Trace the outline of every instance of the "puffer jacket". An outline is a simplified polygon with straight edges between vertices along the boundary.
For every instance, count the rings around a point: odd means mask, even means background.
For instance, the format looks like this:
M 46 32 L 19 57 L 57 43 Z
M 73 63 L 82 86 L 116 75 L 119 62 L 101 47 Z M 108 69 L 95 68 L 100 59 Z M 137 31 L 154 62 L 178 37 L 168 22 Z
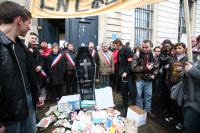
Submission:
M 18 59 L 15 53 L 15 49 L 14 45 L 16 45 L 7 37 L 6 37 L 4 33 L 0 32 L 0 123 L 3 123 L 4 125 L 8 125 L 24 119 L 28 116 L 28 110 L 27 96 L 27 92 L 22 73 L 20 65 L 18 61 Z M 34 105 L 38 99 L 38 91 L 37 84 L 33 69 L 33 65 L 30 63 L 33 61 L 30 56 L 28 50 L 22 43 L 21 44 L 24 48 L 27 54 L 27 59 L 30 60 L 27 65 L 28 69 L 27 71 L 30 83 L 30 90 L 32 94 Z M 15 38 L 17 42 L 21 42 L 19 38 Z

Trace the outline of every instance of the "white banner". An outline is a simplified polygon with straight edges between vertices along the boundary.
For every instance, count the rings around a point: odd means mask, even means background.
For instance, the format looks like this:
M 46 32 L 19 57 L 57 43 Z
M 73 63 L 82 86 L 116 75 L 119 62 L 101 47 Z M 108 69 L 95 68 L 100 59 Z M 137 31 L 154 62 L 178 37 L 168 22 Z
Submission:
M 129 9 L 141 6 L 148 4 L 157 3 L 155 2 L 166 1 L 164 0 L 32 0 L 30 11 L 31 11 L 33 17 L 38 18 L 64 18 L 81 17 L 98 15 L 103 13 L 108 12 L 115 11 L 123 9 Z

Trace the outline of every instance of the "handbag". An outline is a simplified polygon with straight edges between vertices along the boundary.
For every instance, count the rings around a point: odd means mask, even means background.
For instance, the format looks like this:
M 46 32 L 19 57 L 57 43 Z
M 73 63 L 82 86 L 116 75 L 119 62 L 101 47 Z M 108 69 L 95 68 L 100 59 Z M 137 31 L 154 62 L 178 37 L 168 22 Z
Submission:
M 180 82 L 179 81 L 176 85 L 172 86 L 171 91 L 170 97 L 177 102 L 178 105 L 181 106 L 183 102 L 184 93 L 183 90 L 185 84 L 184 83 L 183 79 L 181 79 Z

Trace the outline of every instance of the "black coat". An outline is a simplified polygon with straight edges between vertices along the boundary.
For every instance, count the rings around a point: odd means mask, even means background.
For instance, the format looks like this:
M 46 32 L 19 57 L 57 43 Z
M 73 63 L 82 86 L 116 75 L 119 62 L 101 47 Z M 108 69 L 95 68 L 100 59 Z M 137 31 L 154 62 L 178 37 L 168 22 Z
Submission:
M 68 74 L 68 71 L 75 71 L 75 68 L 66 57 L 66 56 L 65 54 L 66 63 L 66 69 Z M 70 51 L 66 50 L 65 53 L 66 54 L 67 53 L 70 55 L 74 62 L 75 62 L 77 53 L 76 51 Z
M 133 56 L 133 51 L 132 53 L 131 49 L 127 48 L 123 48 L 125 47 L 121 48 L 118 54 L 118 59 L 119 73 L 120 77 L 125 71 L 129 76 L 132 72 L 131 71 L 131 60 L 129 63 L 128 58 L 132 58 Z
M 21 67 L 19 62 L 18 64 L 18 59 L 14 51 L 14 45 L 15 45 L 10 39 L 6 37 L 4 33 L 0 32 L 0 85 L 0 124 L 1 122 L 6 125 L 19 121 L 23 120 L 23 119 L 27 118 L 29 112 L 27 100 L 25 84 L 23 79 L 24 79 L 23 75 L 21 73 Z M 37 104 L 35 104 L 38 99 L 39 89 L 37 85 L 36 80 L 33 63 L 32 65 L 33 60 L 30 55 L 28 50 L 24 44 L 22 44 L 19 38 L 16 38 L 16 42 L 20 45 L 25 52 L 27 56 L 27 76 L 29 79 L 30 83 L 30 87 L 34 104 L 35 105 Z
M 59 61 L 55 66 L 51 68 L 51 65 L 55 57 L 57 57 L 59 53 L 56 55 L 52 53 L 47 57 L 47 71 L 51 86 L 52 85 L 64 85 L 65 81 L 65 77 L 64 79 L 66 67 L 65 62 L 64 54 L 62 54 L 62 58 Z

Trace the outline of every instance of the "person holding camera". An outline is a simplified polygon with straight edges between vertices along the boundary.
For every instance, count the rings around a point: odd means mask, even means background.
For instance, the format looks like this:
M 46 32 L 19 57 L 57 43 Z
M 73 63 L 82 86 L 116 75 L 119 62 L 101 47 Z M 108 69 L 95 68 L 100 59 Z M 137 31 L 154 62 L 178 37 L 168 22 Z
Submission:
M 146 111 L 148 116 L 152 118 L 156 117 L 155 116 L 152 112 L 151 106 L 152 100 L 152 80 L 154 80 L 156 75 L 154 73 L 155 70 L 157 69 L 155 64 L 154 63 L 153 53 L 151 51 L 151 46 L 152 42 L 149 40 L 144 40 L 141 46 L 141 50 L 136 53 L 133 60 L 131 68 L 134 73 L 134 77 L 136 82 L 136 91 L 137 89 L 136 98 L 136 105 Z M 144 94 L 144 97 L 142 97 L 142 94 Z M 144 104 L 143 102 L 142 98 L 143 100 L 144 98 Z

